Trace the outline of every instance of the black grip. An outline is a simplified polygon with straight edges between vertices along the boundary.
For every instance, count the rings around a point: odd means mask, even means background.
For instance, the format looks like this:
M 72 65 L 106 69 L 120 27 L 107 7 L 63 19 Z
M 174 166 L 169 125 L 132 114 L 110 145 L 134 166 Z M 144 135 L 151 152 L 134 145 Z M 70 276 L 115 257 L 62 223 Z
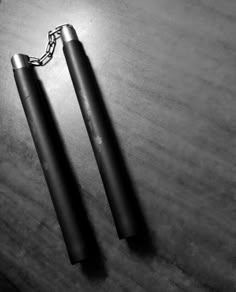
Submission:
M 74 174 L 64 147 L 54 118 L 40 82 L 37 78 L 36 74 L 32 66 L 27 68 L 14 69 L 14 76 L 24 110 L 35 145 L 50 193 L 68 252 L 72 264 L 85 259 L 89 256 L 91 243 L 91 239 L 89 225 L 81 198 L 81 191 Z
M 139 216 L 136 207 L 134 197 L 134 192 L 127 168 L 124 162 L 117 139 L 105 106 L 94 74 L 89 60 L 81 43 L 77 40 L 72 40 L 64 43 L 63 49 L 65 57 L 80 106 L 83 117 L 101 175 L 104 186 L 113 216 L 117 230 L 119 238 L 125 238 L 136 234 L 139 229 Z

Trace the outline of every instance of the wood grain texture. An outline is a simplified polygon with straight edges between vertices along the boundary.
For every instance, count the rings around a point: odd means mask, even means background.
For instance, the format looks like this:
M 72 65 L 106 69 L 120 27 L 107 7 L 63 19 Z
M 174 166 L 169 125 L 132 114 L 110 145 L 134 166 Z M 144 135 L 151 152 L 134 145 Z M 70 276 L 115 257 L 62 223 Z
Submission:
M 75 291 L 192 291 L 236 291 L 236 182 L 235 178 L 236 110 L 236 2 L 232 0 L 154 0 L 142 1 L 114 0 L 50 1 L 2 0 L 0 4 L 0 130 L 0 291 L 42 292 Z M 74 25 L 91 61 L 131 173 L 150 232 L 152 250 L 148 249 L 145 241 L 132 244 L 118 240 L 110 211 L 68 72 L 59 41 L 53 60 L 46 67 L 37 69 L 48 95 L 75 171 L 84 192 L 84 200 L 104 258 L 101 264 L 94 267 L 70 266 L 56 217 L 15 85 L 9 57 L 20 52 L 35 56 L 42 55 L 48 30 L 65 21 Z

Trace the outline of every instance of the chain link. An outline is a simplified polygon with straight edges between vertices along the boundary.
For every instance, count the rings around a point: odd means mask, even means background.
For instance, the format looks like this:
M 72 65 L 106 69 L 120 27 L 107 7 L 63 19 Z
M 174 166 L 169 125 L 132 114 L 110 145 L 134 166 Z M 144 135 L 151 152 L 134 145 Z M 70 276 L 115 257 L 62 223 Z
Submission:
M 66 23 L 58 26 L 54 29 L 49 31 L 48 34 L 48 42 L 46 46 L 45 53 L 39 58 L 29 56 L 29 63 L 33 65 L 34 66 L 43 66 L 47 64 L 52 58 L 54 53 L 57 39 L 61 36 L 61 30 L 63 26 L 68 26 L 70 25 Z

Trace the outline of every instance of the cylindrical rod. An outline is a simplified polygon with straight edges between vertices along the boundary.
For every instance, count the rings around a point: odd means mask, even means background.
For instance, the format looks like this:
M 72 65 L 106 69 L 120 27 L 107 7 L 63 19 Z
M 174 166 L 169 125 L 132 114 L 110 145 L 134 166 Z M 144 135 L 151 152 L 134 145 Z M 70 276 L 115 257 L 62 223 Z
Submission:
M 41 84 L 37 77 L 33 67 L 28 61 L 28 56 L 20 54 L 12 56 L 12 62 L 15 80 L 24 110 L 31 132 L 50 192 L 59 223 L 61 228 L 71 262 L 73 264 L 82 260 L 86 259 L 91 251 L 90 246 L 91 232 L 90 227 L 81 198 L 80 189 L 67 156 L 57 127 Z
M 83 117 L 101 175 L 104 186 L 113 216 L 119 238 L 124 238 L 132 236 L 138 232 L 140 225 L 131 181 L 120 150 L 114 130 L 102 99 L 98 85 L 89 61 L 81 44 L 78 39 L 75 31 L 72 26 L 63 26 L 61 36 L 63 44 L 63 50 L 75 90 L 80 106 Z

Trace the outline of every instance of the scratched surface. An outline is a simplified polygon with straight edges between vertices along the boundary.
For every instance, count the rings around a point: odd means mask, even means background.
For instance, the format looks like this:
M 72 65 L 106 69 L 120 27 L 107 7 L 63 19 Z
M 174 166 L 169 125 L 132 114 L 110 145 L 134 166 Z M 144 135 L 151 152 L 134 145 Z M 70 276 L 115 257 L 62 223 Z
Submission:
M 236 182 L 235 177 L 236 111 L 236 1 L 232 0 L 154 0 L 142 1 L 114 0 L 50 1 L 2 0 L 0 4 L 0 266 L 0 291 L 42 292 L 75 291 L 162 291 L 236 291 Z M 76 174 L 82 187 L 87 210 L 104 258 L 99 265 L 94 267 L 70 266 L 60 230 L 14 82 L 9 57 L 19 52 L 35 56 L 41 55 L 45 46 L 47 31 L 62 23 L 73 23 L 84 46 L 92 64 L 134 182 L 149 229 L 152 248 L 147 247 L 146 238 L 133 244 L 118 240 L 110 211 L 66 65 L 59 40 L 53 60 L 46 67 L 37 69 L 46 90 Z

